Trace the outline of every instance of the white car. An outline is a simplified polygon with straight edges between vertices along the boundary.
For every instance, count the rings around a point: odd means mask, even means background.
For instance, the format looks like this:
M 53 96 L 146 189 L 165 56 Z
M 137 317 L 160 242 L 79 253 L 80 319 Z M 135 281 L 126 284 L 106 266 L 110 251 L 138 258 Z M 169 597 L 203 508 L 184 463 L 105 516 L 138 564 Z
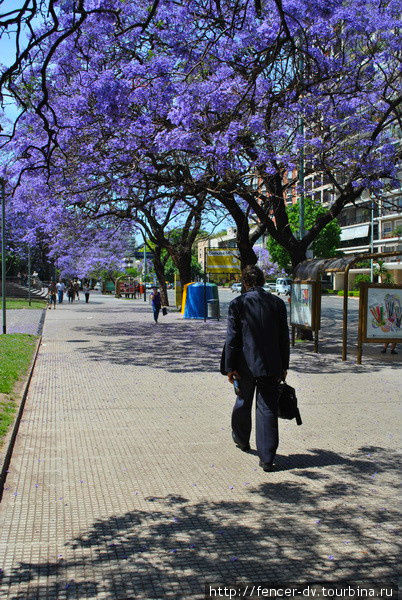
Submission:
M 233 293 L 241 293 L 242 288 L 242 284 L 240 283 L 234 283 L 233 285 L 232 283 L 231 289 Z
M 278 295 L 283 294 L 290 294 L 292 281 L 290 278 L 278 278 L 276 281 L 276 292 Z
M 276 283 L 272 283 L 273 282 L 269 283 L 265 283 L 263 287 L 264 290 L 271 293 L 276 291 Z

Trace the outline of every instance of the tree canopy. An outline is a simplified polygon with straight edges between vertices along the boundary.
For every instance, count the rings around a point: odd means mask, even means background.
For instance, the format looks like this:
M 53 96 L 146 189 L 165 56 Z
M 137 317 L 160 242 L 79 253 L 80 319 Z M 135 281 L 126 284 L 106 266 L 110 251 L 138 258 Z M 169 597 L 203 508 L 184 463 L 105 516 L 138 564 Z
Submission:
M 158 222 L 173 202 L 172 216 L 195 205 L 201 196 L 213 206 L 223 205 L 235 221 L 242 262 L 256 262 L 249 224 L 251 218 L 258 222 L 257 238 L 265 231 L 288 251 L 293 267 L 305 257 L 306 249 L 347 204 L 356 200 L 365 189 L 377 194 L 385 184 L 396 179 L 399 156 L 396 127 L 400 122 L 400 93 L 398 81 L 400 69 L 399 2 L 295 0 L 267 0 L 263 3 L 240 0 L 163 0 L 150 4 L 144 0 L 81 0 L 86 19 L 54 48 L 52 35 L 40 41 L 43 52 L 31 56 L 30 64 L 12 82 L 26 108 L 9 146 L 11 160 L 4 173 L 15 190 L 14 201 L 27 210 L 34 203 L 45 217 L 49 206 L 53 209 L 52 219 L 69 211 L 93 220 L 116 218 L 133 220 L 148 205 Z M 301 240 L 295 236 L 283 201 L 284 193 L 298 182 L 285 176 L 296 171 L 302 151 L 307 173 L 323 172 L 334 189 L 334 202 L 318 213 Z M 25 192 L 33 175 L 52 191 L 38 199 Z M 61 28 L 72 29 L 72 3 L 62 3 L 57 16 Z M 46 56 L 46 127 L 35 110 L 43 96 L 43 56 Z M 153 14 L 143 26 L 145 13 Z

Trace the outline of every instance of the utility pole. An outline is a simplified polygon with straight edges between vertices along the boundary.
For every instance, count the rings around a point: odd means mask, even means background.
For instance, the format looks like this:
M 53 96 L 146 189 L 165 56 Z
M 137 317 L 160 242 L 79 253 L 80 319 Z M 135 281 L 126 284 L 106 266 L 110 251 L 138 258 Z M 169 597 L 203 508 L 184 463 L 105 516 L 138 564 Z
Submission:
M 299 192 L 299 239 L 302 240 L 304 236 L 305 232 L 305 214 L 304 191 L 304 143 L 300 150 L 298 172 L 298 179 L 300 191 Z M 300 56 L 299 60 L 300 78 L 304 77 L 303 76 L 304 68 L 304 62 L 300 43 Z M 304 122 L 303 117 L 304 116 L 300 115 L 299 120 L 299 133 L 302 138 L 304 135 Z
M 372 198 L 371 200 L 371 216 L 370 237 L 370 253 L 373 254 L 374 250 L 374 202 Z M 374 262 L 372 257 L 370 260 L 370 277 L 371 283 L 373 283 L 374 275 Z
M 143 268 L 144 280 L 144 301 L 145 303 L 147 299 L 146 296 L 146 284 L 147 268 L 147 264 L 146 245 L 146 239 L 144 235 L 144 238 L 143 257 L 144 264 Z
M 1 245 L 2 269 L 2 333 L 6 335 L 6 260 L 5 229 L 5 180 L 0 177 L 1 195 L 2 212 L 1 227 L 1 234 L 2 238 Z
M 31 306 L 31 248 L 29 244 L 28 245 L 28 294 L 29 306 Z

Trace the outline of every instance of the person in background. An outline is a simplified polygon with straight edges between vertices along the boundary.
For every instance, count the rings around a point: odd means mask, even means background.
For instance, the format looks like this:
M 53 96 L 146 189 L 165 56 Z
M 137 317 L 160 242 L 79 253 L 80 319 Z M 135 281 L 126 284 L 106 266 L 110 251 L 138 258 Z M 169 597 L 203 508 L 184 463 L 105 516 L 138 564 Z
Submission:
M 153 287 L 153 290 L 150 296 L 150 300 L 152 305 L 154 320 L 156 324 L 158 321 L 159 314 L 161 307 L 161 297 L 157 287 Z
M 79 300 L 79 292 L 80 284 L 78 280 L 75 280 L 73 284 L 74 292 L 74 294 L 76 295 L 78 302 Z
M 57 290 L 56 283 L 53 281 L 49 284 L 48 289 L 48 300 L 50 310 L 51 308 L 52 303 L 55 310 L 56 308 L 56 300 Z
M 70 280 L 68 284 L 67 291 L 68 302 L 71 303 L 74 301 L 75 292 L 74 289 L 73 282 Z
M 396 349 L 397 344 L 398 343 L 394 342 L 392 343 L 391 344 L 391 348 L 390 353 L 394 355 L 398 353 Z M 384 345 L 381 351 L 381 353 L 385 354 L 387 351 L 390 342 L 386 343 L 384 343 Z
M 86 281 L 83 286 L 83 290 L 85 297 L 85 302 L 87 303 L 89 302 L 90 290 L 89 284 Z
M 66 287 L 64 283 L 61 281 L 59 281 L 56 285 L 58 297 L 58 303 L 61 304 L 63 303 L 63 300 L 65 288 Z

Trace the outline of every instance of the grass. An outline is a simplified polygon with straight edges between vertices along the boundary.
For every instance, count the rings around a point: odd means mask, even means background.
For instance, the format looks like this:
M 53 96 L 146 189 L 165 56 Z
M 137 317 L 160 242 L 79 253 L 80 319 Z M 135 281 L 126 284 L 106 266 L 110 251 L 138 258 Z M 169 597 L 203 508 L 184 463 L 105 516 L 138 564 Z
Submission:
M 36 346 L 37 336 L 25 334 L 4 334 L 0 336 L 0 393 L 9 394 L 12 392 L 14 385 L 19 378 L 24 375 L 27 371 Z
M 35 350 L 38 337 L 33 335 L 23 334 L 4 334 L 0 336 L 0 393 L 6 395 L 12 392 L 16 382 L 27 373 L 33 355 Z M 5 396 L 0 398 L 0 445 L 11 424 L 13 423 L 17 405 L 15 401 L 12 397 Z
M 3 401 L 0 400 L 0 447 L 5 436 L 10 426 L 14 421 L 14 419 L 17 408 L 15 401 L 7 399 Z
M 17 298 L 6 298 L 6 309 L 22 309 L 26 308 L 31 309 L 41 309 L 46 307 L 47 305 L 46 301 L 41 299 L 35 299 L 37 298 L 31 300 L 31 307 L 27 299 Z

